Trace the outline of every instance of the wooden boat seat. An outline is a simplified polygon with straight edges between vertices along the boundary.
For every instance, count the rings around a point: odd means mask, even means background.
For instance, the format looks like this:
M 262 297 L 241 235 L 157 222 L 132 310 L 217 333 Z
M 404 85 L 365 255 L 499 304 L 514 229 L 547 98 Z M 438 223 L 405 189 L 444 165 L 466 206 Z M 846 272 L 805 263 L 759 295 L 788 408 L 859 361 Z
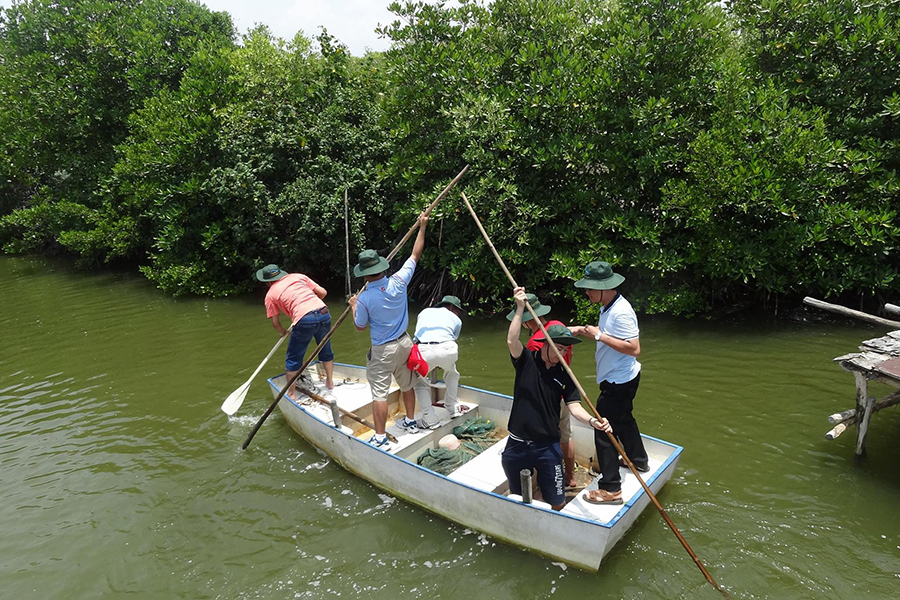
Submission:
M 501 454 L 505 447 L 509 436 L 503 438 L 483 452 L 451 473 L 447 477 L 452 480 L 479 489 L 490 492 L 501 493 L 508 489 L 508 482 L 501 464 Z

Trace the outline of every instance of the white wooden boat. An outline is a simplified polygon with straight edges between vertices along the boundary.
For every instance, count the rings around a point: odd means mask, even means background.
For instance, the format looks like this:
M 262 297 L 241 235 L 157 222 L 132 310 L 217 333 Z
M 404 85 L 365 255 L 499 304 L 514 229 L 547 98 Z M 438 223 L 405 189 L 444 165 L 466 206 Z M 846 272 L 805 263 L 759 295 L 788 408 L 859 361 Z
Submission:
M 438 440 L 470 417 L 481 416 L 492 420 L 505 431 L 511 405 L 511 396 L 460 385 L 459 400 L 471 408 L 464 417 L 443 420 L 440 428 L 411 434 L 394 425 L 393 417 L 402 405 L 398 388 L 393 387 L 389 397 L 389 417 L 387 431 L 398 439 L 389 452 L 375 448 L 366 443 L 373 431 L 345 416 L 336 428 L 329 407 L 309 400 L 299 393 L 296 401 L 283 396 L 278 405 L 292 428 L 346 469 L 391 494 L 468 528 L 482 532 L 493 538 L 589 571 L 596 571 L 604 557 L 631 526 L 650 501 L 632 473 L 622 468 L 624 505 L 594 505 L 583 501 L 584 493 L 596 488 L 596 478 L 558 512 L 538 500 L 526 505 L 518 496 L 507 496 L 508 484 L 500 462 L 500 454 L 505 446 L 506 437 L 446 476 L 419 466 L 415 460 L 429 448 L 437 448 Z M 370 421 L 372 417 L 371 398 L 364 367 L 335 364 L 334 381 L 343 383 L 335 387 L 334 394 L 340 407 Z M 644 435 L 644 443 L 650 459 L 650 471 L 643 476 L 655 495 L 672 475 L 683 447 Z M 576 462 L 587 466 L 594 453 L 593 430 L 575 420 L 573 437 L 576 447 Z M 284 374 L 268 380 L 276 397 L 285 383 Z M 324 390 L 324 383 L 313 368 L 306 371 Z M 439 383 L 434 393 L 442 393 Z

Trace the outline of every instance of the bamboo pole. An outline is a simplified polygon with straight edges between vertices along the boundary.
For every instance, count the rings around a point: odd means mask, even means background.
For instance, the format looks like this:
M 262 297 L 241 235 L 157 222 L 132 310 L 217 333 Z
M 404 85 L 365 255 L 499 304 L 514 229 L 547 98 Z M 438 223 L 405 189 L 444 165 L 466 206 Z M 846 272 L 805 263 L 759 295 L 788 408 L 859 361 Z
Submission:
M 829 303 L 810 297 L 806 297 L 802 300 L 804 304 L 845 316 L 855 318 L 875 324 L 881 325 L 895 329 L 900 329 L 900 322 L 886 319 L 869 314 L 864 312 L 851 309 L 838 305 Z
M 348 193 L 348 188 L 345 186 L 344 203 L 345 239 L 346 269 L 346 278 L 345 293 L 347 298 L 349 298 L 351 294 L 350 260 L 349 224 Z
M 725 597 L 730 598 L 727 592 L 717 584 L 670 518 L 667 513 L 643 479 L 617 439 L 612 432 L 605 432 L 610 441 L 636 477 L 644 491 L 693 560 L 709 583 Z M 539 327 L 545 338 L 547 346 L 551 349 L 577 388 L 581 396 L 596 418 L 602 418 L 587 395 L 571 368 L 565 361 L 548 334 L 545 327 L 534 311 L 531 305 L 526 301 L 525 305 Z M 484 239 L 488 247 L 514 289 L 519 287 L 492 243 L 479 218 L 464 193 L 461 193 L 462 198 Z
M 349 304 L 336 322 L 299 369 L 292 379 L 288 381 L 253 428 L 241 448 L 246 450 L 255 435 L 267 418 L 274 410 L 278 403 L 287 391 L 319 353 L 351 311 Z M 424 212 L 427 217 L 437 205 L 463 177 L 469 168 L 467 164 L 460 172 L 444 189 Z M 394 257 L 419 226 L 418 219 L 385 259 L 389 262 Z M 357 292 L 360 293 L 365 289 L 365 285 Z

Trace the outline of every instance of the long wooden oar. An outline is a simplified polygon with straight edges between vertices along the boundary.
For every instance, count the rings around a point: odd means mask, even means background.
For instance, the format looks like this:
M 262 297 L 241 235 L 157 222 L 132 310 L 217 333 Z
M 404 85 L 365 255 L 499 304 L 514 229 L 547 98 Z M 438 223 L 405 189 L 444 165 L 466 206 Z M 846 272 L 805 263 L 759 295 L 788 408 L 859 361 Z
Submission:
M 354 413 L 337 406 L 341 414 L 373 430 L 375 429 L 374 425 L 368 421 L 360 417 Z M 297 386 L 295 389 L 306 395 L 313 400 L 327 406 L 331 406 L 331 403 L 323 397 L 304 387 Z M 389 440 L 394 443 L 398 443 L 398 439 L 389 432 L 385 432 Z
M 242 446 L 244 450 L 248 447 L 256 433 L 268 417 L 274 410 L 278 403 L 287 391 L 319 353 L 340 325 L 351 311 L 349 303 L 347 307 L 325 336 L 298 370 L 294 376 L 281 390 L 275 399 L 255 425 Z M 466 165 L 460 172 L 445 188 L 424 212 L 426 217 L 462 178 L 470 167 Z M 414 224 L 386 258 L 388 262 L 395 256 L 418 227 L 418 221 Z M 358 294 L 366 288 L 363 286 Z
M 230 416 L 234 414 L 240 407 L 243 403 L 252 382 L 265 365 L 271 358 L 286 338 L 290 335 L 290 327 L 279 339 L 276 343 L 273 348 L 263 360 L 247 381 L 228 396 L 221 406 L 221 410 Z
M 650 489 L 646 484 L 618 441 L 613 432 L 606 432 L 609 439 L 637 478 L 645 492 L 661 514 L 668 525 L 704 575 L 707 581 L 727 598 L 729 597 L 728 593 L 717 584 L 691 548 Z M 540 328 L 545 337 L 546 342 L 576 386 L 582 398 L 597 419 L 601 417 L 568 364 L 565 361 L 548 334 L 545 327 L 534 311 L 530 304 L 526 301 L 526 307 Z M 514 289 L 519 287 L 492 243 L 475 212 L 464 193 L 462 193 L 463 200 L 490 250 L 512 285 Z

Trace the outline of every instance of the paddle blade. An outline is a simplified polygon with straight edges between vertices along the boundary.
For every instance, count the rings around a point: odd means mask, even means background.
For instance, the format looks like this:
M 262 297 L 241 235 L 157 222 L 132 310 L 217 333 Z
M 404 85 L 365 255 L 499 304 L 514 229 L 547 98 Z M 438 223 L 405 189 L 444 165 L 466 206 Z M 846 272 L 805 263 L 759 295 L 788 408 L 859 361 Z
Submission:
M 221 409 L 223 412 L 230 416 L 237 412 L 244 400 L 250 387 L 251 381 L 247 381 L 241 386 L 229 395 L 223 403 Z

